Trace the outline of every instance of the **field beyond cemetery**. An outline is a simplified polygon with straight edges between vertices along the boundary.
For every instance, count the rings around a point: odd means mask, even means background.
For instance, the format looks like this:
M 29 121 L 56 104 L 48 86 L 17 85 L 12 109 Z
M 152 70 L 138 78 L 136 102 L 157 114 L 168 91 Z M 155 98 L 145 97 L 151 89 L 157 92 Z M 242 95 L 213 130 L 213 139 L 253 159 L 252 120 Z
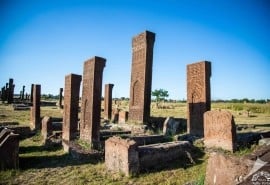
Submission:
M 207 155 L 204 155 L 204 150 L 198 142 L 199 149 L 197 151 L 195 164 L 185 163 L 182 161 L 176 161 L 163 167 L 158 166 L 154 169 L 144 172 L 137 176 L 131 177 L 126 177 L 122 174 L 111 174 L 107 172 L 104 164 L 104 160 L 95 160 L 91 159 L 85 160 L 76 160 L 63 151 L 62 147 L 46 147 L 42 145 L 42 139 L 40 134 L 35 135 L 20 141 L 19 155 L 20 161 L 20 169 L 14 170 L 0 171 L 0 184 L 61 184 L 65 185 L 70 184 L 136 184 L 184 184 L 189 182 L 192 184 L 203 184 L 205 175 L 206 163 Z M 230 111 L 234 115 L 236 124 L 250 124 L 255 125 L 257 129 L 270 130 L 270 104 L 248 103 L 212 103 L 212 109 L 225 109 Z M 17 122 L 22 125 L 28 125 L 30 120 L 30 110 L 14 111 L 11 105 L 0 104 L 0 125 L 4 122 Z M 151 116 L 156 117 L 166 117 L 171 116 L 177 118 L 186 118 L 186 103 L 164 103 L 161 108 L 157 109 L 154 102 L 152 104 Z M 41 116 L 62 117 L 62 110 L 52 106 L 41 107 Z M 128 102 L 124 101 L 117 104 L 118 108 L 128 110 Z M 241 155 L 257 147 L 253 145 L 250 149 L 245 148 L 234 155 Z M 116 107 L 115 103 L 113 106 Z

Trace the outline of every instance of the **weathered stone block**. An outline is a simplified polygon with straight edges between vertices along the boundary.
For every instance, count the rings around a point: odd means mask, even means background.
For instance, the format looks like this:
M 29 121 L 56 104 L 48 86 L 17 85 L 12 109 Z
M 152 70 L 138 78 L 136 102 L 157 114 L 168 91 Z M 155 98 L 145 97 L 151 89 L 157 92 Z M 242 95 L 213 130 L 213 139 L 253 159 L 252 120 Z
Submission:
M 52 135 L 52 130 L 53 132 L 52 128 L 52 124 L 51 117 L 47 116 L 45 116 L 42 120 L 42 126 L 41 133 L 43 137 L 43 141 L 46 141 L 47 137 L 51 135 Z
M 127 140 L 122 139 L 118 137 L 112 137 L 105 141 L 105 162 L 106 168 L 110 171 L 123 173 L 127 176 L 133 174 L 135 174 L 139 172 L 139 162 L 136 142 L 132 140 L 127 139 Z
M 187 155 L 186 152 L 190 152 L 192 145 L 187 141 L 177 141 L 173 142 L 161 143 L 156 144 L 140 146 L 138 147 L 140 166 L 140 170 L 143 170 L 155 167 L 156 165 L 165 164 L 176 159 L 186 158 Z
M 126 111 L 120 111 L 119 114 L 119 118 L 118 123 L 126 123 L 128 119 L 128 112 Z
M 192 150 L 192 146 L 189 142 L 185 141 L 178 141 L 174 142 L 162 143 L 148 145 L 144 145 L 147 141 L 149 143 L 155 140 L 159 140 L 165 136 L 147 137 L 148 136 L 140 137 L 136 137 L 136 136 L 131 139 L 122 139 L 118 137 L 112 137 L 105 141 L 105 162 L 106 168 L 110 171 L 124 173 L 126 176 L 136 174 L 143 170 L 151 168 L 161 164 L 165 164 L 173 160 L 178 159 L 185 158 L 186 160 L 187 154 Z M 138 146 L 138 144 L 142 144 L 143 146 Z
M 236 149 L 236 128 L 232 114 L 228 111 L 222 110 L 212 110 L 214 111 L 209 111 L 205 113 L 204 114 L 204 143 L 206 147 L 213 147 L 220 148 L 234 152 Z
M 210 154 L 207 164 L 206 175 L 205 180 L 205 184 L 210 185 L 223 185 L 227 184 L 230 185 L 237 184 L 248 174 L 252 167 L 254 163 L 253 161 L 246 159 L 242 158 L 238 158 L 234 156 L 228 156 L 224 154 L 215 152 Z
M 163 125 L 163 134 L 166 135 L 175 135 L 179 129 L 180 125 L 180 122 L 175 120 L 173 117 L 167 117 Z
M 112 114 L 112 118 L 111 119 L 112 123 L 117 123 L 119 119 L 119 111 L 116 107 L 114 110 L 113 108 Z
M 10 169 L 12 168 L 16 169 L 19 168 L 19 135 L 14 133 L 7 129 L 5 129 L 1 131 L 0 136 L 0 141 L 1 139 L 0 146 L 0 170 Z

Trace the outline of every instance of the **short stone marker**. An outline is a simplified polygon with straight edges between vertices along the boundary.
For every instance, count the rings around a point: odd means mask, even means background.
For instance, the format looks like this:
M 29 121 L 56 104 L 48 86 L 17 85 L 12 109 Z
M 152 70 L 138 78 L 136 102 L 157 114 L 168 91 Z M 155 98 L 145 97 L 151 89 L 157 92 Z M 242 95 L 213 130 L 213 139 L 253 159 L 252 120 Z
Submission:
M 212 111 L 207 111 L 204 115 L 204 143 L 206 147 L 213 147 L 220 148 L 234 152 L 236 149 L 236 128 L 233 116 L 229 111 L 221 110 L 214 110 Z
M 128 119 L 128 111 L 120 111 L 119 114 L 119 118 L 118 123 L 126 123 Z
M 175 135 L 177 132 L 179 128 L 180 122 L 176 121 L 173 117 L 167 117 L 165 121 L 164 120 L 163 129 L 163 134 L 166 135 Z

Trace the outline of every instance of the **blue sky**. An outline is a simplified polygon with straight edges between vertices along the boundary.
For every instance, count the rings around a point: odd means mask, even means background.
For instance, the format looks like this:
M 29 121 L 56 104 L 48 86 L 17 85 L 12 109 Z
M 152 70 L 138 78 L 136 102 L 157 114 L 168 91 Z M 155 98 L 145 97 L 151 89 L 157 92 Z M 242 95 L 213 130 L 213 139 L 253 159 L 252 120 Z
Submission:
M 0 82 L 2 87 L 11 76 L 16 84 L 15 93 L 19 93 L 23 85 L 26 85 L 26 91 L 30 91 L 31 83 L 42 84 L 42 93 L 58 94 L 60 87 L 64 87 L 64 76 L 71 73 L 82 74 L 84 61 L 95 56 L 100 56 L 107 59 L 103 75 L 103 84 L 110 83 L 115 84 L 113 91 L 113 97 L 129 97 L 131 66 L 131 43 L 132 37 L 146 30 L 156 33 L 156 39 L 154 47 L 153 72 L 152 89 L 163 88 L 169 91 L 170 99 L 186 99 L 186 65 L 203 60 L 212 61 L 211 93 L 213 99 L 249 98 L 260 99 L 270 98 L 270 19 L 270 2 L 266 0 L 221 0 L 217 1 L 203 0 L 194 1 L 188 0 L 76 0 L 0 0 Z

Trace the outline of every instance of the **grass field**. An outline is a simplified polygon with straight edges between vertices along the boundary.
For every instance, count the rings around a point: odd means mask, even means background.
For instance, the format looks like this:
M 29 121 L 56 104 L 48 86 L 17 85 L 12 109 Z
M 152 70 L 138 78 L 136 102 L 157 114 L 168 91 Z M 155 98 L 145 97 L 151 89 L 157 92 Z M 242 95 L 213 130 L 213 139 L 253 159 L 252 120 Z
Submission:
M 134 177 L 125 177 L 120 174 L 111 174 L 106 171 L 103 159 L 99 161 L 92 160 L 80 161 L 73 159 L 59 147 L 51 147 L 47 148 L 42 145 L 40 134 L 20 141 L 20 164 L 21 168 L 17 170 L 0 171 L 0 184 L 68 184 L 139 184 L 184 184 L 188 182 L 196 182 L 193 184 L 203 184 L 206 165 L 205 161 L 206 157 L 200 148 L 199 153 L 203 154 L 197 157 L 196 164 L 192 165 L 185 165 L 180 161 L 176 161 L 160 170 L 159 168 L 146 172 Z M 270 124 L 270 104 L 243 104 L 221 103 L 212 103 L 212 109 L 225 109 L 231 111 L 235 117 L 236 124 L 244 123 L 251 124 Z M 29 124 L 30 116 L 30 111 L 13 111 L 12 106 L 0 104 L 0 123 L 4 121 L 14 121 L 24 125 Z M 156 109 L 154 105 L 152 107 L 151 116 L 160 117 L 164 117 L 171 116 L 179 118 L 186 118 L 186 103 L 165 103 L 166 109 Z M 63 112 L 55 107 L 41 107 L 41 116 L 48 115 L 54 117 L 61 117 Z M 120 108 L 124 109 L 128 109 L 128 102 L 121 102 Z M 246 114 L 246 111 L 249 111 L 249 118 Z

